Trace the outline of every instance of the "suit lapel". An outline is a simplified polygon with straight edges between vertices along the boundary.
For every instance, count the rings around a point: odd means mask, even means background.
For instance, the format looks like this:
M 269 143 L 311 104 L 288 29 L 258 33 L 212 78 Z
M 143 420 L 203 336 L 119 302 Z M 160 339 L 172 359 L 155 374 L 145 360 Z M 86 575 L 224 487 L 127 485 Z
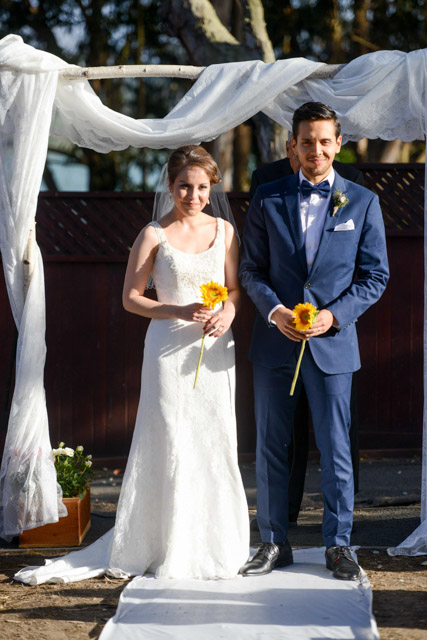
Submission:
M 340 175 L 335 171 L 335 178 L 331 192 L 331 197 L 322 232 L 317 253 L 311 268 L 310 275 L 313 275 L 321 263 L 323 257 L 327 251 L 328 244 L 332 236 L 332 233 L 338 221 L 343 208 L 338 208 L 334 216 L 333 213 L 334 208 L 333 201 L 333 195 L 337 190 L 345 193 L 346 187 L 344 182 Z
M 304 238 L 302 231 L 300 211 L 299 182 L 298 174 L 296 174 L 289 179 L 290 186 L 284 196 L 284 200 L 287 210 L 289 225 L 298 257 L 305 272 L 307 273 L 307 267 Z

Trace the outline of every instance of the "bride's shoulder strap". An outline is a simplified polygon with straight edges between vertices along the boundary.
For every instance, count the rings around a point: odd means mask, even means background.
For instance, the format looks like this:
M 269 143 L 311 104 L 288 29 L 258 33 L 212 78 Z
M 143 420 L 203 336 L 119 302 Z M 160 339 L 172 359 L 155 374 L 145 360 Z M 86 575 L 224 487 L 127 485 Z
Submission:
M 225 231 L 225 222 L 223 218 L 219 217 L 217 219 L 217 233 L 219 236 L 224 237 Z
M 151 221 L 151 222 L 147 224 L 145 228 L 152 226 L 156 231 L 158 239 L 160 244 L 164 244 L 165 238 L 164 232 L 160 224 L 156 221 Z
M 219 245 L 221 243 L 225 243 L 225 222 L 223 218 L 219 217 L 217 219 L 217 228 L 216 241 Z

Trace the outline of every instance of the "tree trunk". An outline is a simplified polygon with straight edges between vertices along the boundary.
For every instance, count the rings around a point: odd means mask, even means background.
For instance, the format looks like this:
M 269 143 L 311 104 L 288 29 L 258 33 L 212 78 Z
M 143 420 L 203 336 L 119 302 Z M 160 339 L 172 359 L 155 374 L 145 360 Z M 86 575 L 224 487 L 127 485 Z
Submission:
M 43 179 L 46 185 L 48 190 L 53 191 L 57 191 L 57 187 L 53 174 L 50 169 L 47 163 L 48 162 L 46 162 L 43 173 Z
M 206 66 L 210 64 L 259 59 L 269 63 L 275 60 L 273 48 L 267 32 L 261 0 L 185 0 L 168 0 L 161 5 L 160 14 L 165 23 L 168 33 L 180 39 L 189 56 L 191 64 Z M 244 125 L 234 136 L 235 151 L 231 153 L 224 153 L 223 147 L 224 142 L 209 146 L 213 151 L 213 155 L 220 163 L 220 167 L 224 174 L 224 184 L 228 186 L 231 167 L 223 165 L 225 161 L 234 157 L 237 162 L 234 167 L 234 187 L 249 184 L 248 166 L 251 130 Z M 276 158 L 275 149 L 281 148 L 280 139 L 282 128 L 267 119 L 257 116 L 254 120 L 259 152 L 263 162 L 268 162 Z M 233 140 L 227 135 L 226 141 Z
M 204 144 L 205 147 L 214 158 L 218 165 L 222 175 L 223 184 L 226 191 L 231 191 L 233 187 L 233 140 L 234 132 L 233 130 L 229 130 L 212 141 Z
M 233 183 L 233 190 L 238 191 L 248 191 L 250 186 L 250 181 L 248 173 L 248 161 L 251 151 L 252 142 L 251 129 L 249 125 L 245 124 L 242 124 L 235 128 L 234 134 L 233 157 L 234 176 Z
M 356 151 L 357 161 L 360 162 L 367 162 L 368 160 L 368 148 L 369 142 L 367 138 L 362 138 L 362 139 L 356 142 Z
M 369 23 L 367 17 L 367 13 L 370 8 L 371 0 L 354 0 L 353 7 L 354 15 L 352 40 L 353 40 L 352 48 L 353 58 L 355 58 L 370 52 L 370 49 L 367 45 L 369 41 Z
M 384 146 L 379 161 L 385 163 L 395 163 L 400 161 L 403 142 L 399 139 L 395 139 L 397 140 L 387 141 Z
M 112 154 L 104 154 L 88 149 L 87 148 L 86 154 L 88 165 L 90 169 L 90 176 L 89 191 L 112 190 L 115 188 L 117 178 L 114 158 Z
M 331 46 L 330 54 L 328 62 L 332 64 L 335 63 L 339 63 L 343 62 L 342 43 L 342 26 L 340 16 L 339 0 L 332 0 L 332 3 L 330 15 L 331 41 L 330 48 Z

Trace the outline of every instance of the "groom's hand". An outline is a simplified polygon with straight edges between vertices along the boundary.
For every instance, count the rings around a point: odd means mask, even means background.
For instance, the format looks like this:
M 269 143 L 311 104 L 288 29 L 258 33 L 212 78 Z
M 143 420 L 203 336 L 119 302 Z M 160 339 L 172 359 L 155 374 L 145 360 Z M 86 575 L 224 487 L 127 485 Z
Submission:
M 307 339 L 321 335 L 327 332 L 335 322 L 335 318 L 333 314 L 327 309 L 321 309 L 317 315 L 315 321 L 310 329 L 304 332 Z
M 292 310 L 287 308 L 283 306 L 279 306 L 274 312 L 271 316 L 271 320 L 274 322 L 279 330 L 283 334 L 288 338 L 293 341 L 299 342 L 306 338 L 304 334 L 296 330 L 293 320 L 295 319 L 295 315 Z

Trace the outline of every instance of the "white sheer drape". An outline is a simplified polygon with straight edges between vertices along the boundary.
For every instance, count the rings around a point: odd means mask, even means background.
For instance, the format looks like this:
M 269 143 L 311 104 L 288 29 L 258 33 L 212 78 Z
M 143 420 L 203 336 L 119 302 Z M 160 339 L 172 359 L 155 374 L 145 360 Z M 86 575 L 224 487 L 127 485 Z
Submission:
M 421 514 L 421 523 L 401 544 L 396 547 L 387 549 L 390 556 L 403 555 L 409 556 L 427 554 L 427 171 L 425 174 L 425 195 L 424 218 L 424 272 L 425 276 L 424 293 L 424 394 L 423 427 L 422 462 Z M 426 105 L 426 114 L 427 112 L 427 95 L 425 95 Z
M 136 120 L 106 108 L 95 94 L 87 81 L 59 79 L 54 100 L 52 130 L 77 144 L 103 152 L 125 148 L 130 145 L 154 148 L 174 148 L 185 143 L 196 143 L 212 139 L 261 111 L 288 128 L 294 109 L 307 100 L 321 100 L 331 105 L 340 116 L 345 138 L 356 140 L 362 137 L 405 140 L 424 139 L 426 124 L 426 79 L 427 49 L 406 54 L 398 51 L 379 52 L 363 56 L 349 63 L 333 79 L 311 80 L 306 78 L 321 65 L 304 59 L 284 60 L 269 64 L 256 61 L 209 66 L 176 107 L 164 119 Z M 14 135 L 20 137 L 14 144 L 26 146 L 18 165 L 13 154 L 12 174 L 20 177 L 8 182 L 11 206 L 1 205 L 1 224 L 5 229 L 19 219 L 20 245 L 10 233 L 1 246 L 12 307 L 15 303 L 12 288 L 20 289 L 22 248 L 25 244 L 31 219 L 35 212 L 36 199 L 45 160 L 50 109 L 56 77 L 54 70 L 67 65 L 57 58 L 28 46 L 17 36 L 9 36 L 0 41 L 0 84 L 6 87 L 7 78 L 18 78 L 23 88 L 11 105 L 7 90 L 2 92 L 0 109 L 17 118 L 15 111 L 22 114 L 22 121 L 37 134 L 38 145 L 33 152 L 20 128 L 16 128 Z M 5 498 L 18 492 L 12 486 L 10 459 L 15 450 L 25 450 L 30 462 L 27 477 L 40 494 L 40 504 L 51 501 L 50 514 L 54 509 L 47 483 L 43 482 L 43 495 L 36 465 L 52 470 L 45 453 L 39 458 L 33 440 L 41 440 L 40 432 L 47 428 L 47 420 L 41 425 L 28 422 L 18 411 L 36 387 L 42 396 L 42 377 L 44 357 L 44 321 L 41 317 L 44 297 L 40 261 L 32 283 L 33 295 L 27 297 L 27 307 L 33 298 L 37 305 L 27 309 L 28 326 L 33 344 L 43 345 L 38 358 L 39 368 L 34 370 L 19 394 L 15 391 L 16 401 L 9 427 L 7 447 L 3 458 L 1 499 L 5 508 Z M 3 532 L 16 533 L 33 522 L 32 504 L 23 504 L 23 513 L 14 515 Z M 427 512 L 427 495 L 424 475 L 423 488 L 423 515 Z M 4 149 L 7 128 L 1 120 L 0 138 Z M 23 352 L 21 318 L 17 322 L 20 332 L 20 357 Z M 15 259 L 9 264 L 7 258 L 14 245 Z M 32 108 L 27 86 L 34 86 Z M 42 96 L 48 84 L 52 88 L 45 100 Z M 25 194 L 18 191 L 17 183 L 25 184 Z M 38 98 L 44 110 L 35 108 Z M 43 441 L 46 448 L 49 439 L 46 434 Z M 12 74 L 5 66 L 16 69 Z M 424 448 L 424 467 L 427 462 Z
M 45 315 L 43 262 L 37 247 L 33 274 L 26 297 L 23 288 L 23 257 L 30 229 L 34 218 L 46 154 L 53 102 L 56 90 L 57 74 L 50 71 L 40 74 L 3 71 L 0 76 L 0 247 L 8 293 L 15 322 L 19 332 L 16 363 L 16 378 L 8 429 L 0 474 L 0 523 L 2 535 L 8 537 L 26 529 L 58 520 L 58 507 L 62 516 L 67 514 L 61 500 L 61 491 L 56 482 L 56 473 L 50 455 L 50 445 L 43 379 L 46 347 L 44 339 Z M 10 48 L 0 47 L 0 64 L 8 64 Z M 52 67 L 52 61 L 46 58 L 42 62 L 46 70 Z
M 365 137 L 372 138 L 413 140 L 424 139 L 425 113 L 424 104 L 427 49 L 406 54 L 398 51 L 372 53 L 356 59 L 344 67 L 333 79 L 309 80 L 304 79 L 322 65 L 302 59 L 281 60 L 271 64 L 255 61 L 209 66 L 176 107 L 162 120 L 136 120 L 110 110 L 102 104 L 87 82 L 59 82 L 55 103 L 54 132 L 67 137 L 75 143 L 103 152 L 124 148 L 129 145 L 156 148 L 172 148 L 184 144 L 210 140 L 249 118 L 257 112 L 262 111 L 289 129 L 295 108 L 307 100 L 319 100 L 331 105 L 339 114 L 345 138 L 355 140 Z

